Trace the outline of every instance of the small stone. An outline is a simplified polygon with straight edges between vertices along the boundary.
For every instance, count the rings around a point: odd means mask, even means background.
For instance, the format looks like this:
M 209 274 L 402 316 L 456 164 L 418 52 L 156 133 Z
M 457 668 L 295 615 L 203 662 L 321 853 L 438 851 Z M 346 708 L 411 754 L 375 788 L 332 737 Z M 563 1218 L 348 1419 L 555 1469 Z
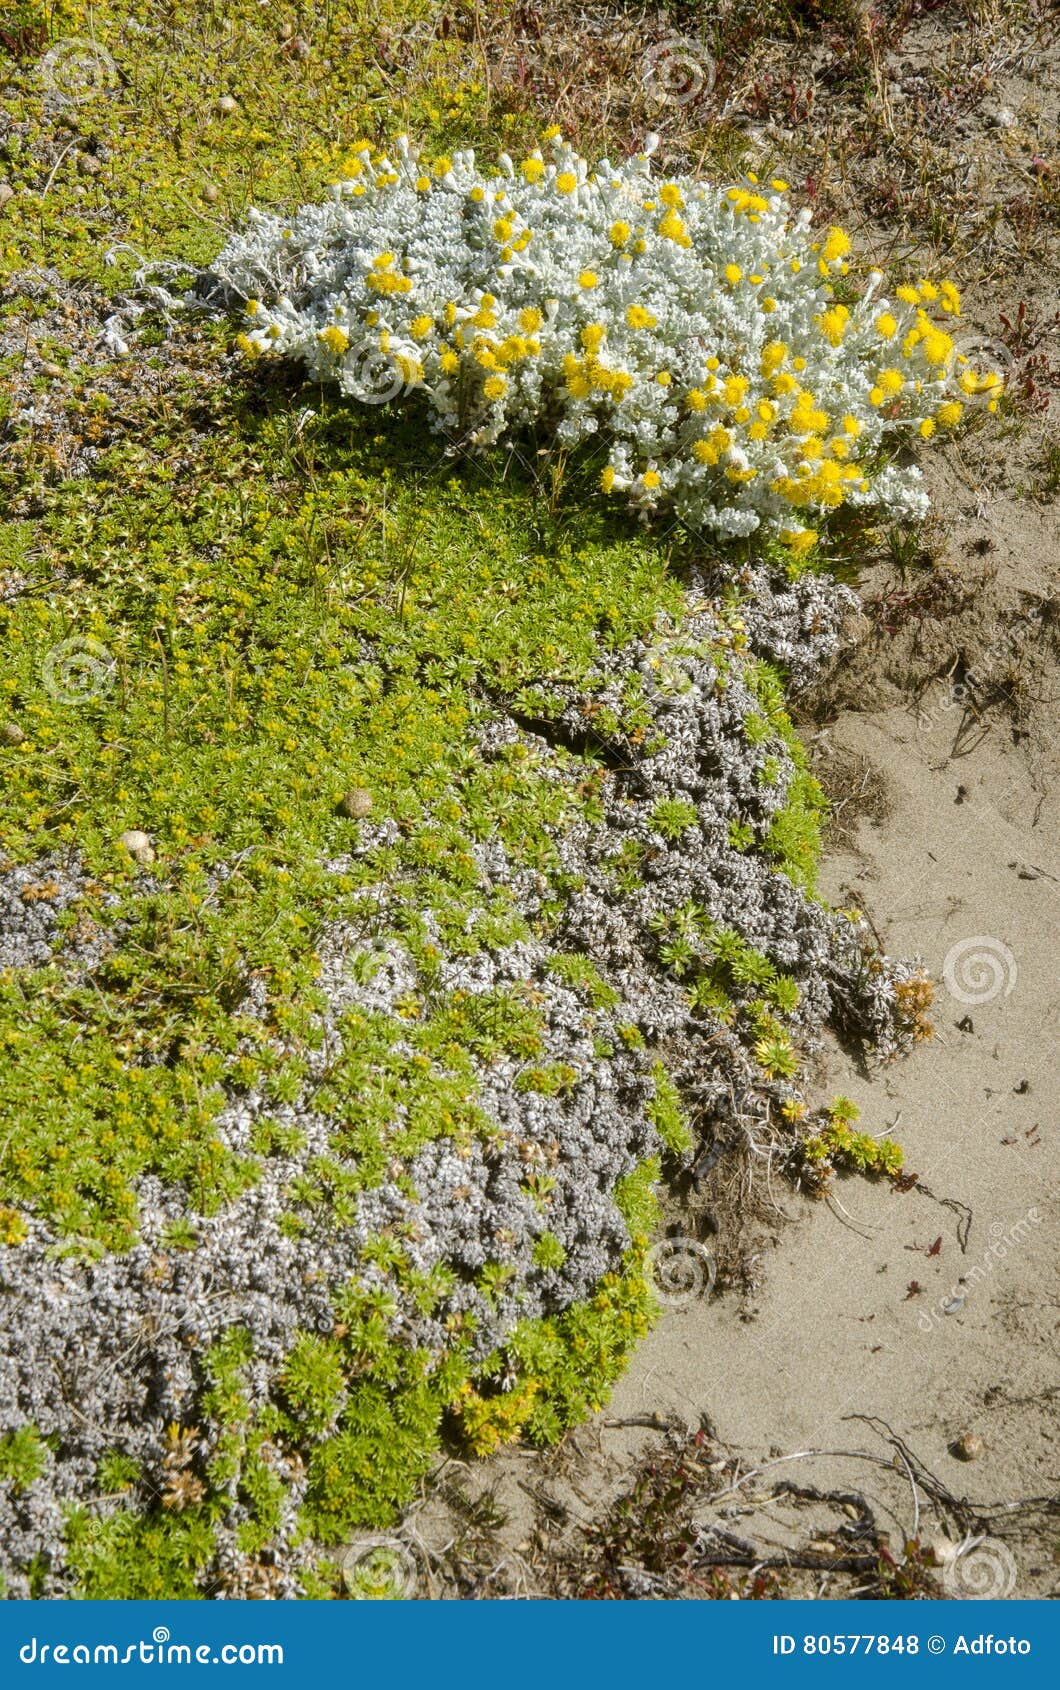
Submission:
M 47 361 L 42 363 L 42 372 L 49 377 L 53 379 L 61 378 L 65 373 L 62 366 L 53 362 Z
M 208 184 L 203 188 L 202 195 L 203 199 L 209 203 L 215 203 L 219 197 L 219 189 L 213 184 Z
M 216 103 L 218 112 L 223 115 L 230 115 L 234 113 L 238 110 L 238 101 L 232 96 L 227 94 L 219 97 Z
M 0 206 L 4 205 L 14 197 L 14 190 L 7 181 L 0 181 Z
M 1011 129 L 1017 127 L 1017 117 L 1011 107 L 1001 106 L 993 118 L 993 126 L 1002 129 Z
M 358 819 L 366 816 L 371 812 L 373 802 L 371 793 L 367 790 L 362 788 L 355 788 L 345 794 L 337 806 L 339 813 L 352 819 Z
M 18 724 L 12 721 L 7 721 L 0 728 L 0 741 L 9 746 L 16 746 L 24 742 L 26 737 L 24 732 Z
M 91 176 L 98 175 L 102 168 L 101 160 L 91 153 L 83 153 L 78 156 L 78 169 L 81 174 Z
M 150 838 L 147 834 L 139 830 L 131 829 L 123 833 L 120 837 L 119 842 L 134 860 L 144 866 L 148 866 L 154 862 L 155 855 Z
M 979 1435 L 969 1432 L 964 1432 L 950 1446 L 951 1453 L 958 1459 L 964 1461 L 971 1461 L 981 1458 L 985 1448 L 983 1440 Z

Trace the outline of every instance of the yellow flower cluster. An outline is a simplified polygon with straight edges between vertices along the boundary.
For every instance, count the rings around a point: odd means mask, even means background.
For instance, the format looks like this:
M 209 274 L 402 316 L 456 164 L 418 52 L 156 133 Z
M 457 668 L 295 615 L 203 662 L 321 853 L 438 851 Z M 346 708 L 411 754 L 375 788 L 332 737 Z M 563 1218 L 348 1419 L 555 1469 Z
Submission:
M 958 424 L 970 395 L 996 405 L 1001 377 L 973 371 L 952 336 L 961 296 L 949 281 L 903 284 L 886 300 L 878 271 L 857 289 L 849 276 L 851 242 L 839 226 L 814 236 L 807 213 L 790 216 L 781 178 L 762 184 L 754 174 L 721 190 L 687 176 L 653 182 L 649 156 L 594 168 L 552 133 L 546 150 L 484 172 L 470 152 L 426 161 L 402 138 L 394 160 L 363 147 L 328 204 L 303 208 L 286 232 L 275 218 L 260 217 L 229 244 L 216 266 L 234 281 L 279 272 L 283 286 L 271 303 L 248 308 L 247 346 L 293 354 L 355 398 L 374 402 L 422 390 L 435 428 L 478 448 L 548 417 L 567 446 L 604 434 L 610 449 L 600 485 L 648 512 L 665 501 L 691 524 L 731 536 L 764 527 L 801 552 L 816 542 L 816 520 L 846 504 L 874 504 L 895 515 L 919 515 L 927 503 L 915 468 L 876 465 L 888 437 L 925 437 Z

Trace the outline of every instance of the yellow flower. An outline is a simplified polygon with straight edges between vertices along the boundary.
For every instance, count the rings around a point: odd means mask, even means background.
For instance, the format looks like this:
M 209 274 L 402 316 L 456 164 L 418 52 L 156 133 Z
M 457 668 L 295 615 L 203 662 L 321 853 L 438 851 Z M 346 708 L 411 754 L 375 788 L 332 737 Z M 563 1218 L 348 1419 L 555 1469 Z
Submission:
M 447 350 L 442 353 L 440 360 L 440 364 L 443 371 L 447 374 L 455 373 L 459 368 L 460 361 L 458 355 L 451 350 Z
M 658 233 L 664 238 L 682 245 L 690 245 L 685 226 L 681 218 L 673 211 L 669 211 L 660 221 L 658 225 Z
M 519 316 L 520 326 L 524 333 L 531 334 L 541 327 L 543 320 L 543 314 L 537 307 L 526 307 L 521 310 Z
M 919 431 L 922 437 L 926 439 L 931 437 L 934 433 L 936 429 L 936 425 L 934 419 L 929 417 L 922 420 L 919 427 Z
M 626 322 L 632 329 L 640 329 L 654 327 L 658 321 L 654 315 L 641 305 L 633 304 L 626 309 Z
M 829 262 L 833 262 L 846 256 L 850 250 L 850 242 L 845 232 L 839 226 L 832 226 L 823 245 L 822 254 L 823 258 Z
M 936 413 L 937 420 L 945 426 L 950 427 L 956 426 L 960 420 L 963 410 L 962 404 L 958 401 L 950 401 L 943 404 Z
M 660 484 L 661 478 L 658 472 L 654 470 L 647 470 L 642 477 L 644 487 L 649 490 L 655 490 Z
M 421 193 L 429 192 L 430 188 L 430 179 L 426 176 L 420 176 L 416 181 L 416 190 Z
M 735 263 L 729 263 L 725 268 L 724 275 L 729 284 L 734 286 L 740 282 L 743 273 L 739 265 Z
M 556 187 L 559 192 L 565 195 L 571 195 L 577 188 L 577 177 L 572 171 L 565 171 L 556 176 Z
M 443 177 L 451 172 L 452 164 L 450 157 L 442 156 L 435 160 L 433 167 L 433 172 L 436 177 Z
M 676 183 L 665 183 L 660 191 L 659 198 L 663 204 L 672 209 L 681 209 L 684 203 L 680 188 Z
M 541 179 L 544 174 L 545 168 L 543 161 L 535 157 L 530 157 L 522 161 L 520 168 L 524 177 L 528 182 L 535 183 Z
M 336 357 L 340 356 L 348 349 L 349 339 L 342 329 L 337 326 L 333 325 L 319 334 L 318 338 Z
M 689 391 L 686 397 L 686 401 L 690 409 L 697 412 L 703 411 L 706 407 L 708 403 L 707 396 L 701 389 L 696 388 Z
M 602 343 L 606 336 L 606 328 L 601 324 L 589 324 L 582 328 L 580 337 L 583 348 L 587 351 L 593 353 L 598 352 Z
M 433 320 L 427 313 L 416 317 L 410 325 L 410 333 L 414 339 L 421 339 L 427 336 L 433 327 Z
M 919 303 L 920 296 L 916 288 L 908 285 L 901 285 L 896 290 L 897 297 L 905 303 L 915 305 Z
M 672 378 L 669 371 L 664 370 L 657 373 L 656 378 L 656 382 L 660 385 L 667 386 L 671 384 Z
M 615 476 L 615 472 L 613 467 L 609 465 L 602 470 L 600 478 L 600 486 L 605 493 L 610 493 L 614 484 Z
M 594 289 L 598 284 L 598 276 L 592 269 L 583 269 L 580 273 L 578 278 L 579 284 L 583 289 Z
M 499 399 L 505 392 L 507 385 L 507 379 L 502 375 L 492 375 L 485 381 L 483 390 L 486 397 L 491 400 Z
M 797 554 L 801 555 L 813 548 L 818 538 L 817 532 L 806 528 L 801 530 L 783 529 L 780 534 L 781 541 Z
M 630 225 L 622 220 L 617 220 L 612 224 L 609 234 L 610 243 L 617 248 L 624 246 L 629 239 L 632 231 Z
M 876 329 L 882 338 L 891 340 L 897 331 L 897 321 L 891 312 L 883 312 L 877 318 L 875 324 Z
M 849 319 L 849 313 L 846 307 L 837 304 L 820 315 L 817 321 L 826 340 L 834 347 L 841 344 Z
M 953 342 L 950 336 L 940 329 L 930 328 L 925 331 L 921 344 L 924 355 L 930 364 L 937 366 L 946 362 L 953 348 Z

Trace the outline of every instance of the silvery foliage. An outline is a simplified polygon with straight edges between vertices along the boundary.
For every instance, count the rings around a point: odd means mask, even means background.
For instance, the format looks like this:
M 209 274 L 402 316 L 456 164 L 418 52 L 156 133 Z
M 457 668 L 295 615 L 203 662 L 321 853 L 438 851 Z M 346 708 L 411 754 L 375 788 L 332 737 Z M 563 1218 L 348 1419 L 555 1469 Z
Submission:
M 794 766 L 780 740 L 750 745 L 745 722 L 755 707 L 743 646 L 809 677 L 832 653 L 849 594 L 812 576 L 778 588 L 760 571 L 746 574 L 745 631 L 730 604 L 720 611 L 706 579 L 692 585 L 688 617 L 603 658 L 586 688 L 554 688 L 549 722 L 531 723 L 501 709 L 479 739 L 486 760 L 517 739 L 548 755 L 550 779 L 571 781 L 566 744 L 609 757 L 601 820 L 578 819 L 555 840 L 563 868 L 575 879 L 556 934 L 440 959 L 440 977 L 427 984 L 394 929 L 399 903 L 416 889 L 391 876 L 359 893 L 360 905 L 320 937 L 321 1037 L 298 1101 L 277 1106 L 256 1092 L 231 1098 L 215 1129 L 230 1150 L 249 1154 L 255 1124 L 266 1118 L 297 1131 L 296 1148 L 260 1158 L 260 1180 L 216 1215 L 196 1214 L 186 1191 L 149 1176 L 138 1181 L 139 1239 L 126 1255 L 76 1256 L 35 1217 L 22 1244 L 0 1249 L 4 1357 L 0 1372 L 0 1434 L 30 1422 L 51 1442 L 45 1473 L 22 1492 L 0 1480 L 0 1558 L 10 1595 L 27 1596 L 31 1562 L 45 1596 L 69 1591 L 63 1544 L 65 1510 L 81 1504 L 97 1519 L 167 1495 L 167 1426 L 200 1427 L 199 1466 L 215 1451 L 223 1428 L 201 1412 L 204 1351 L 234 1326 L 250 1334 L 254 1354 L 244 1383 L 252 1411 L 276 1399 L 283 1362 L 298 1332 L 332 1332 L 337 1291 L 352 1284 L 389 1295 L 393 1341 L 442 1354 L 449 1315 L 474 1316 L 476 1359 L 503 1345 L 518 1321 L 570 1307 L 619 1264 L 629 1236 L 615 1201 L 616 1181 L 661 1147 L 650 1117 L 653 1060 L 663 1053 L 706 1137 L 758 1146 L 776 1130 L 774 1108 L 793 1089 L 766 1077 L 735 1030 L 690 1010 L 683 986 L 660 959 L 657 920 L 692 900 L 796 977 L 802 994 L 791 1027 L 807 1049 L 828 1016 L 862 1031 L 886 1053 L 904 1042 L 893 986 L 908 971 L 868 954 L 863 933 L 801 891 L 759 851 L 729 844 L 729 823 L 743 821 L 760 841 L 789 788 Z M 294 1239 L 281 1221 L 301 1209 L 292 1187 L 317 1156 L 333 1156 L 337 1125 L 314 1104 L 316 1086 L 343 1047 L 342 1019 L 352 1010 L 392 1016 L 397 1049 L 406 1035 L 394 1008 L 413 991 L 428 1002 L 512 987 L 535 995 L 544 1032 L 535 1067 L 560 1062 L 575 1071 L 575 1083 L 554 1096 L 519 1089 L 521 1062 L 510 1056 L 476 1064 L 478 1106 L 497 1130 L 487 1139 L 437 1138 L 359 1197 L 353 1221 L 302 1205 L 306 1228 Z M 298 1452 L 275 1448 L 271 1460 L 287 1486 L 281 1527 L 264 1557 L 253 1561 L 238 1546 L 248 1509 L 232 1480 L 217 1534 L 209 1592 L 293 1596 L 314 1547 L 296 1539 L 307 1476 Z M 366 1259 L 365 1248 L 385 1228 L 401 1238 L 411 1267 L 454 1269 L 453 1287 L 429 1316 L 420 1311 L 393 1270 Z M 549 887 L 494 840 L 475 847 L 484 894 L 506 887 L 532 926 Z M 558 949 L 586 953 L 620 995 L 615 1006 L 595 1009 L 556 977 L 548 958 Z M 100 1457 L 115 1449 L 137 1460 L 144 1476 L 129 1498 L 101 1498 L 95 1476 Z M 620 720 L 634 692 L 649 713 L 647 733 L 594 739 L 591 722 L 609 702 Z M 399 841 L 393 821 L 363 822 L 353 857 L 371 866 Z M 693 803 L 697 820 L 673 840 L 659 832 L 652 815 L 661 797 Z M 632 890 L 617 888 L 609 864 L 631 840 L 642 848 L 643 878 Z M 546 1227 L 565 1247 L 562 1267 L 535 1265 L 533 1243 Z M 488 1262 L 511 1269 L 507 1282 L 486 1298 L 473 1277 Z M 175 1248 L 167 1229 L 178 1219 L 195 1227 L 195 1248 Z M 242 1014 L 264 1014 L 261 984 L 250 980 Z M 778 759 L 780 778 L 765 786 L 757 779 L 764 755 Z M 552 1181 L 544 1204 L 529 1193 L 535 1174 Z M 646 1047 L 630 1049 L 620 1029 L 638 1026 Z M 38 934 L 19 960 L 41 962 Z
M 848 305 L 835 302 L 850 245 L 840 230 L 814 232 L 808 212 L 790 213 L 782 184 L 747 179 L 729 190 L 686 177 L 653 179 L 649 152 L 593 169 L 560 138 L 517 166 L 504 154 L 492 174 L 468 151 L 428 166 L 403 136 L 389 159 L 360 152 L 328 200 L 285 216 L 254 211 L 213 262 L 212 277 L 247 305 L 245 349 L 296 358 L 317 378 L 366 403 L 423 394 L 432 426 L 463 448 L 483 447 L 543 423 L 567 447 L 601 438 L 607 451 L 604 485 L 645 513 L 666 505 L 696 530 L 737 537 L 759 530 L 811 545 L 813 517 L 844 502 L 907 518 L 925 514 L 927 501 L 919 470 L 910 465 L 865 469 L 883 444 L 904 444 L 940 416 L 955 421 L 974 375 L 923 305 L 948 314 L 960 308 L 950 284 L 890 301 L 877 270 Z M 896 365 L 899 390 L 877 384 Z

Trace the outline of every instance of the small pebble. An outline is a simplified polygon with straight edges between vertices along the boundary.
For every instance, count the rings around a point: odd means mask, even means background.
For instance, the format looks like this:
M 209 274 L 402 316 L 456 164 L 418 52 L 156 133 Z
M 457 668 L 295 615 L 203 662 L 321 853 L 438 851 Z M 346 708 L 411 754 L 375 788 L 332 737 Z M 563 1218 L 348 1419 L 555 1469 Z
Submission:
M 225 94 L 219 97 L 216 103 L 218 112 L 224 115 L 229 115 L 235 113 L 238 109 L 238 102 L 233 96 Z
M 984 1441 L 979 1435 L 969 1432 L 960 1435 L 951 1446 L 951 1453 L 958 1459 L 965 1461 L 972 1461 L 980 1458 L 984 1450 Z
M 149 836 L 140 830 L 133 829 L 125 831 L 120 837 L 119 842 L 134 859 L 143 866 L 148 866 L 154 862 L 155 854 Z
M 214 184 L 208 184 L 203 188 L 202 195 L 203 199 L 210 203 L 215 203 L 219 196 L 219 190 Z
M 53 379 L 61 378 L 65 373 L 62 366 L 53 362 L 47 361 L 42 363 L 42 372 L 49 377 Z
M 0 206 L 2 206 L 14 197 L 14 190 L 7 181 L 0 181 Z
M 7 721 L 0 729 L 0 741 L 9 746 L 16 746 L 24 742 L 26 735 L 18 724 L 12 721 Z
M 81 174 L 91 176 L 98 174 L 102 168 L 101 161 L 94 155 L 90 153 L 83 153 L 78 156 L 78 168 Z
M 993 121 L 994 126 L 1003 129 L 1011 129 L 1017 126 L 1017 118 L 1011 107 L 1003 106 L 998 109 Z
M 346 793 L 337 806 L 340 813 L 347 817 L 355 819 L 362 818 L 368 815 L 371 811 L 373 802 L 371 793 L 364 788 L 356 788 Z
M 964 1295 L 957 1294 L 947 1299 L 943 1306 L 943 1311 L 944 1315 L 953 1315 L 958 1313 L 963 1309 L 965 1301 Z

